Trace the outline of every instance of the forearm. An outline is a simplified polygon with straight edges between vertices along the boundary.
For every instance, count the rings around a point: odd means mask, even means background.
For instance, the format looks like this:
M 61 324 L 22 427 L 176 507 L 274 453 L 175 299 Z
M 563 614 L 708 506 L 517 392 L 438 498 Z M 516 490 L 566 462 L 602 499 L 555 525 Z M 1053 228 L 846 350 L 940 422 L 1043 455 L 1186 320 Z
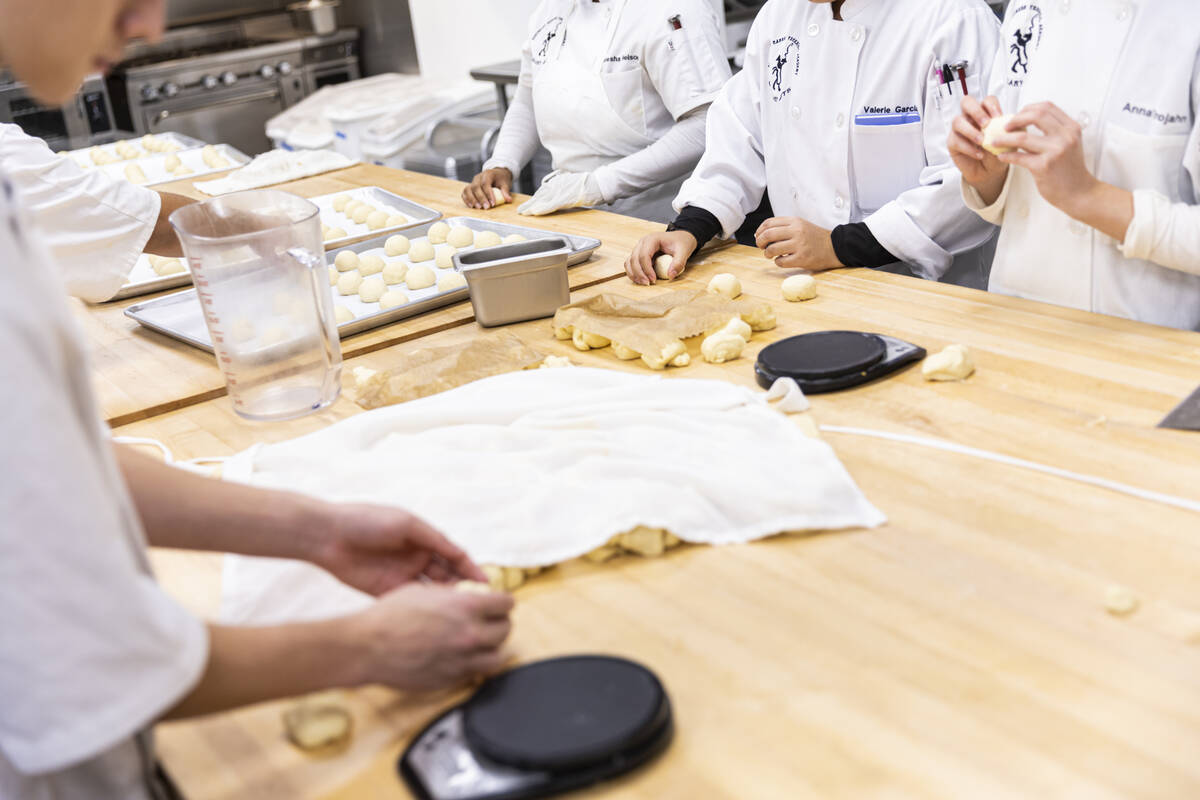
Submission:
M 483 169 L 502 168 L 509 169 L 515 177 L 533 157 L 537 150 L 540 140 L 538 135 L 532 97 L 532 90 L 530 86 L 523 83 L 519 85 L 502 123 L 491 158 L 483 165 Z
M 1177 202 L 1156 191 L 1140 190 L 1133 193 L 1133 216 L 1120 246 L 1123 254 L 1128 258 L 1149 261 L 1168 268 L 1195 275 L 1200 273 L 1200 206 Z
M 595 171 L 594 176 L 606 203 L 637 194 L 654 186 L 674 180 L 694 169 L 704 152 L 707 106 L 689 113 L 678 120 L 666 134 L 652 144 L 639 151 Z
M 361 634 L 357 616 L 320 622 L 264 627 L 237 627 L 209 626 L 209 658 L 201 678 L 188 694 L 164 715 L 164 719 L 179 719 L 218 712 L 261 702 L 333 688 L 357 686 L 367 682 L 368 637 Z
M 179 240 L 169 221 L 169 217 L 174 211 L 195 201 L 185 196 L 171 193 L 159 192 L 160 200 L 160 211 L 152 233 L 144 248 L 146 252 L 165 257 L 181 257 L 183 253 Z
M 1075 197 L 1064 211 L 1075 219 L 1096 229 L 1120 243 L 1125 241 L 1126 234 L 1134 218 L 1134 198 L 1133 193 L 1107 183 L 1097 180 L 1090 190 Z
M 330 527 L 326 520 L 326 503 L 295 494 L 266 490 L 204 477 L 168 466 L 123 446 L 115 446 L 115 452 L 150 543 L 154 546 L 312 560 L 316 558 L 323 543 L 323 535 Z

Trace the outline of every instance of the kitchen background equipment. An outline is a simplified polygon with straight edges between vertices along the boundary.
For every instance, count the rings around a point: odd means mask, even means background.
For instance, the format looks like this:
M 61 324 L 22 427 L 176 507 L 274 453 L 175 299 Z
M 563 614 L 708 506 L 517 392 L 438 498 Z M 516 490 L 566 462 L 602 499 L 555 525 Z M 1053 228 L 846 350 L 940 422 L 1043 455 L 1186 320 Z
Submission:
M 572 247 L 565 239 L 547 238 L 514 243 L 453 256 L 454 267 L 462 272 L 466 280 L 476 320 L 482 326 L 491 327 L 553 316 L 557 309 L 570 302 L 570 291 L 567 274 L 567 261 Z
M 1200 388 L 1197 388 L 1191 395 L 1184 400 L 1159 423 L 1158 427 L 1192 431 L 1200 431 Z
M 889 336 L 852 331 L 822 331 L 795 336 L 773 343 L 760 352 L 755 368 L 756 379 L 763 388 L 770 388 L 778 378 L 792 377 L 806 394 L 816 394 L 850 388 L 883 377 L 925 357 L 924 349 Z
M 205 161 L 203 156 L 204 148 L 192 148 L 178 151 L 173 153 L 151 154 L 130 160 L 90 167 L 86 166 L 87 162 L 82 156 L 76 156 L 76 160 L 86 169 L 99 169 L 115 180 L 130 180 L 125 171 L 130 165 L 141 168 L 147 180 L 142 185 L 150 186 L 176 181 L 184 177 L 190 180 L 207 174 L 226 171 L 243 166 L 250 161 L 249 157 L 237 149 L 224 144 L 212 145 L 212 152 L 218 154 L 222 160 L 215 162 L 214 166 Z M 167 158 L 173 156 L 179 159 L 181 165 L 191 171 L 182 176 L 168 171 L 165 164 Z
M 534 662 L 489 679 L 471 698 L 442 715 L 418 735 L 400 759 L 399 772 L 415 795 L 426 800 L 518 800 L 554 795 L 607 780 L 637 768 L 665 751 L 674 733 L 670 699 L 658 678 L 645 667 L 624 659 L 602 656 L 573 656 Z
M 32 97 L 24 84 L 16 80 L 9 73 L 0 73 L 0 123 L 18 124 L 28 135 L 43 139 L 52 150 L 77 148 L 121 138 L 115 122 L 112 106 L 104 79 L 98 75 L 88 76 L 72 100 L 60 107 L 47 107 Z
M 205 324 L 201 308 L 196 301 L 196 291 L 192 289 L 139 303 L 126 308 L 123 314 L 144 326 L 203 350 L 213 351 L 212 342 Z M 440 293 L 435 286 L 422 290 L 408 291 L 402 284 L 397 287 L 405 290 L 411 300 L 408 304 L 382 311 L 377 303 L 365 304 L 355 296 L 337 297 L 334 303 L 348 306 L 356 318 L 337 327 L 342 338 L 468 299 L 468 289 L 463 287 Z M 567 266 L 573 266 L 585 262 L 601 244 L 600 240 L 591 237 L 569 236 L 553 232 L 468 217 L 453 217 L 442 220 L 452 226 L 463 225 L 475 231 L 494 231 L 502 237 L 516 233 L 529 239 L 560 238 L 568 241 L 571 248 Z M 390 260 L 383 249 L 388 236 L 379 236 L 330 252 L 327 261 L 331 264 L 339 251 L 350 250 L 360 255 L 375 254 Z M 402 231 L 403 235 L 413 240 L 427 235 L 431 223 Z M 434 270 L 442 274 L 448 270 Z
M 318 35 L 323 36 L 331 34 L 338 29 L 336 9 L 340 4 L 339 0 L 303 0 L 288 5 L 287 8 L 292 14 L 297 27 L 305 28 Z

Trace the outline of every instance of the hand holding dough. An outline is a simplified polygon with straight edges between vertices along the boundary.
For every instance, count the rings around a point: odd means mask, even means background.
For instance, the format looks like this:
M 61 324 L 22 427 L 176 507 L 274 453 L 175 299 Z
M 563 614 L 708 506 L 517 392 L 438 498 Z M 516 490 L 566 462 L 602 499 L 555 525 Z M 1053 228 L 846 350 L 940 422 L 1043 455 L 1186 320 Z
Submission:
M 674 262 L 674 257 L 668 254 L 663 253 L 655 257 L 654 262 L 654 266 L 657 277 L 662 280 L 673 280 L 668 271 L 672 268 Z
M 817 285 L 814 277 L 810 275 L 794 275 L 787 278 L 782 282 L 781 289 L 783 297 L 786 301 L 797 302 L 815 298 L 817 294 Z
M 939 353 L 928 356 L 922 364 L 922 373 L 926 381 L 951 381 L 962 380 L 968 377 L 976 370 L 969 351 L 965 346 L 956 344 L 948 346 Z
M 987 124 L 983 132 L 983 140 L 982 145 L 983 149 L 995 155 L 1012 152 L 1014 148 L 996 146 L 995 139 L 999 136 L 1007 133 L 1006 126 L 1014 116 L 1010 114 L 992 118 Z
M 509 202 L 506 198 L 502 190 L 493 186 L 491 190 L 493 201 L 493 207 L 495 207 L 506 204 Z
M 734 275 L 730 273 L 720 273 L 712 278 L 709 282 L 706 289 L 707 293 L 724 297 L 731 300 L 735 299 L 742 294 L 742 287 L 738 278 Z

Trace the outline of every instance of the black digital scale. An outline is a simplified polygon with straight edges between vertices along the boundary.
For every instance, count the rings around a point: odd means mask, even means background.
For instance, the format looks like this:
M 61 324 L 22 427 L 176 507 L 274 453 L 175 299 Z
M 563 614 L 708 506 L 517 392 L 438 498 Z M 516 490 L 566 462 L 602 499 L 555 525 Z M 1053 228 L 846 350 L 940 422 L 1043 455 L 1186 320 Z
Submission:
M 471 698 L 438 717 L 419 734 L 400 759 L 397 768 L 408 787 L 420 800 L 525 800 L 552 796 L 621 775 L 657 756 L 669 745 L 673 731 L 671 705 L 663 686 L 653 673 L 632 661 L 606 656 L 574 656 L 547 660 L 523 666 L 488 680 Z
M 899 339 L 879 334 L 850 331 L 823 331 L 794 336 L 769 345 L 761 351 L 755 366 L 756 381 L 765 389 L 769 389 L 778 378 L 793 378 L 805 394 L 816 394 L 846 389 L 881 378 L 925 357 L 926 350 Z

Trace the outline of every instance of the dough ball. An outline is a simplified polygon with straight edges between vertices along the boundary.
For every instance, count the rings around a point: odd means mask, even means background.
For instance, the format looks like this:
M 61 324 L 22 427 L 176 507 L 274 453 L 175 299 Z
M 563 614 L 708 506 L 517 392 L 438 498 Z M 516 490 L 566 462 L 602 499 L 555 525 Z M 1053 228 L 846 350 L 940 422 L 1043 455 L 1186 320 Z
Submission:
M 777 321 L 775 313 L 773 309 L 769 304 L 764 303 L 749 311 L 741 313 L 741 318 L 751 327 L 753 331 L 763 331 L 770 330 L 776 327 Z
M 482 582 L 467 580 L 463 580 L 456 583 L 454 586 L 455 591 L 477 594 L 491 594 L 493 591 L 490 585 Z
M 386 293 L 387 289 L 385 282 L 380 276 L 373 276 L 363 280 L 360 285 L 358 291 L 360 299 L 364 302 L 369 303 L 378 302 L 381 297 Z
M 660 556 L 666 551 L 665 538 L 665 530 L 640 526 L 630 531 L 615 537 L 612 543 L 625 550 L 647 557 L 655 557 Z
M 546 357 L 538 367 L 540 369 L 569 367 L 573 365 L 569 358 L 562 356 L 555 356 L 551 355 Z
M 409 268 L 407 263 L 403 261 L 393 261 L 387 263 L 382 271 L 382 278 L 386 284 L 393 285 L 402 282 L 405 278 Z
M 710 363 L 718 364 L 737 359 L 741 356 L 747 341 L 739 334 L 722 331 L 706 337 L 701 346 L 701 353 L 704 360 Z
M 450 271 L 442 274 L 438 279 L 437 284 L 437 288 L 439 292 L 447 292 L 462 288 L 467 285 L 465 277 L 460 273 L 454 271 Z
M 332 209 L 340 213 L 345 211 L 347 204 L 352 201 L 352 197 L 347 194 L 342 194 L 334 197 L 331 203 Z
M 340 295 L 346 296 L 356 294 L 363 280 L 362 276 L 356 271 L 344 272 L 339 278 L 337 285 L 337 289 Z
M 526 241 L 526 237 L 517 233 L 513 233 L 503 238 L 502 243 L 507 244 L 511 244 Z
M 340 274 L 335 266 L 328 267 L 330 279 L 330 286 L 336 286 Z
M 447 223 L 439 221 L 430 226 L 427 233 L 427 237 L 430 243 L 435 244 L 441 244 L 447 242 L 447 237 L 450 231 L 450 227 Z
M 605 337 L 598 335 L 584 332 L 582 329 L 575 328 L 572 338 L 574 346 L 581 351 L 586 351 L 592 349 L 601 349 L 610 345 L 610 340 Z
M 142 168 L 135 164 L 130 164 L 125 167 L 124 172 L 126 178 L 129 182 L 137 184 L 145 184 L 148 180 L 146 175 Z
M 182 163 L 178 155 L 174 154 L 170 154 L 163 160 L 163 165 L 166 170 L 173 173 L 181 167 Z
M 995 155 L 1008 152 L 1012 152 L 1014 148 L 1002 147 L 997 146 L 994 142 L 997 137 L 1006 133 L 1006 127 L 1008 123 L 1014 116 L 1010 114 L 991 119 L 985 127 L 983 134 L 983 141 L 982 145 L 983 149 Z
M 345 205 L 342 211 L 343 214 L 348 217 L 352 217 L 353 214 L 357 209 L 365 204 L 355 199 L 351 199 Z
M 186 269 L 181 259 L 175 258 L 160 258 L 155 264 L 152 260 L 152 267 L 158 276 L 164 276 L 181 273 Z
M 436 266 L 440 269 L 450 269 L 453 265 L 452 258 L 457 251 L 456 248 L 450 245 L 443 245 L 437 252 L 435 262 Z
M 379 300 L 380 306 L 382 310 L 387 310 L 401 306 L 406 305 L 409 301 L 407 294 L 401 290 L 395 289 L 389 289 Z
M 351 310 L 345 306 L 339 305 L 335 305 L 335 319 L 337 324 L 340 325 L 353 320 L 355 316 Z
M 653 370 L 662 370 L 669 364 L 675 366 L 686 366 L 690 361 L 685 344 L 680 340 L 676 340 L 663 347 L 659 353 L 643 353 L 640 358 L 644 364 Z
M 674 257 L 665 253 L 657 256 L 654 260 L 654 266 L 657 277 L 662 280 L 669 280 L 673 279 L 669 275 L 669 271 L 672 267 L 674 263 Z
M 385 227 L 391 228 L 406 225 L 409 221 L 407 217 L 401 214 L 392 214 L 385 220 Z
M 707 293 L 724 297 L 731 300 L 736 298 L 742 294 L 742 287 L 739 279 L 734 275 L 730 273 L 720 273 L 712 278 L 709 282 L 706 289 Z
M 336 255 L 334 264 L 339 272 L 346 272 L 357 269 L 359 266 L 360 260 L 356 252 L 348 250 L 343 250 Z
M 491 191 L 494 206 L 498 206 L 506 204 L 510 201 L 504 198 L 506 197 L 500 188 L 492 186 Z
M 1139 601 L 1136 595 L 1129 588 L 1119 585 L 1112 585 L 1106 588 L 1105 597 L 1105 609 L 1114 616 L 1123 616 L 1131 613 L 1139 607 Z
M 412 244 L 408 252 L 409 260 L 414 263 L 430 261 L 435 260 L 435 250 L 431 241 L 426 241 L 418 240 Z
M 484 248 L 497 246 L 503 243 L 499 234 L 493 231 L 480 231 L 474 238 L 474 243 L 477 248 Z
M 329 704 L 316 705 L 307 701 L 303 701 L 283 712 L 283 720 L 288 739 L 301 750 L 310 751 L 330 749 L 346 745 L 352 737 L 353 719 L 349 712 L 340 706 Z
M 351 218 L 355 224 L 365 224 L 370 216 L 370 215 L 376 211 L 369 205 L 364 204 L 357 207 L 351 216 Z
M 141 142 L 142 147 L 151 152 L 157 152 L 161 147 L 161 141 L 158 136 L 151 134 L 147 134 L 142 137 Z
M 965 346 L 956 344 L 948 346 L 938 353 L 928 356 L 922 364 L 922 374 L 926 381 L 951 381 L 962 380 L 970 376 L 976 370 L 969 351 Z
M 472 246 L 475 242 L 475 234 L 471 229 L 464 226 L 455 226 L 449 230 L 445 242 L 457 248 L 463 248 Z
M 324 239 L 326 241 L 331 241 L 345 238 L 347 235 L 346 231 L 342 228 L 338 227 L 332 227 L 326 232 Z
M 735 316 L 730 319 L 726 324 L 711 333 L 727 333 L 737 335 L 749 342 L 752 337 L 752 328 L 739 317 Z
M 815 298 L 817 294 L 817 285 L 814 277 L 810 275 L 794 275 L 785 279 L 781 285 L 782 296 L 786 301 L 797 302 Z
M 228 167 L 230 163 L 220 152 L 214 145 L 206 145 L 201 151 L 201 157 L 203 162 L 209 167 L 214 170 L 221 169 Z
M 385 263 L 384 259 L 376 255 L 364 255 L 359 258 L 358 270 L 364 277 L 378 274 L 382 272 L 385 267 Z
M 502 567 L 491 565 L 485 565 L 481 568 L 489 580 L 490 587 L 498 591 L 512 591 L 525 583 L 525 570 L 519 567 Z
M 405 278 L 405 283 L 410 290 L 418 290 L 428 288 L 434 285 L 436 281 L 435 273 L 433 269 L 426 265 L 421 264 L 410 267 Z
M 614 355 L 621 360 L 633 360 L 639 358 L 641 354 L 631 348 L 614 341 L 611 344 Z
M 385 254 L 390 257 L 400 256 L 409 252 L 411 244 L 407 237 L 400 235 L 395 235 L 388 238 L 385 243 Z
M 387 224 L 387 215 L 382 211 L 377 210 L 370 213 L 366 219 L 366 224 L 369 230 L 376 230 L 384 228 Z

